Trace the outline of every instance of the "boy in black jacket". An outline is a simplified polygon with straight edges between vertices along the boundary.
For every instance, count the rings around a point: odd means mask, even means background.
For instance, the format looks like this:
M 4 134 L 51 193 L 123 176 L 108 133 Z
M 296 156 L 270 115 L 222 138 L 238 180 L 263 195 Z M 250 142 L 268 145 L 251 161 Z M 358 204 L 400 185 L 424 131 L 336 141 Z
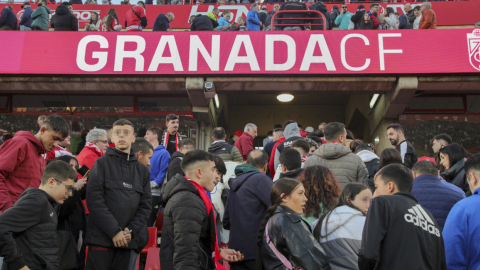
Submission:
M 438 224 L 432 214 L 421 206 L 411 192 L 414 180 L 411 170 L 400 164 L 392 164 L 382 168 L 375 176 L 375 188 L 374 199 L 368 211 L 362 237 L 362 243 L 358 258 L 358 265 L 360 270 L 369 269 L 381 269 L 396 270 L 415 269 L 446 270 L 446 261 L 444 243 Z
M 139 245 L 140 233 L 145 226 L 151 210 L 150 174 L 146 166 L 139 162 L 131 150 L 131 145 L 135 138 L 133 125 L 129 120 L 120 119 L 113 124 L 112 135 L 112 140 L 116 148 L 109 148 L 104 156 L 96 161 L 91 171 L 87 188 L 87 206 L 90 212 L 86 238 L 88 252 L 86 266 L 86 270 L 95 269 L 106 270 L 110 269 L 119 270 L 128 269 L 130 263 L 134 262 L 138 256 L 135 252 Z
M 0 215 L 0 257 L 4 257 L 4 264 L 2 269 L 14 270 L 21 269 L 38 269 L 55 270 L 59 269 L 59 260 L 58 256 L 59 250 L 56 234 L 58 218 L 54 206 L 56 203 L 61 204 L 72 195 L 74 185 L 77 178 L 77 172 L 67 163 L 63 161 L 54 161 L 45 168 L 39 188 L 29 188 L 22 193 L 16 203 L 9 209 Z

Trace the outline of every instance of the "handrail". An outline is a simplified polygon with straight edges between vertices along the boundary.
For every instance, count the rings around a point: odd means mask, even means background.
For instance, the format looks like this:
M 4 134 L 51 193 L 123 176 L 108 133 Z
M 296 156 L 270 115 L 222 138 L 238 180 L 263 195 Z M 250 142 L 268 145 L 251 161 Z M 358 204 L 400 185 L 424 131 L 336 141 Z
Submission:
M 292 13 L 314 13 L 319 15 L 322 19 L 323 23 L 321 24 L 309 24 L 312 25 L 323 25 L 323 30 L 327 30 L 326 27 L 326 19 L 324 15 L 320 12 L 316 10 L 280 10 L 282 11 L 278 11 L 272 16 L 271 23 L 271 30 L 273 31 L 275 30 L 274 19 L 275 21 L 277 15 L 279 14 Z M 279 18 L 279 20 L 294 20 L 292 19 L 301 20 L 307 20 L 307 18 Z M 279 25 L 296 26 L 304 26 L 307 24 L 283 24 L 283 23 Z M 313 20 L 318 18 L 316 17 L 310 17 L 312 18 L 308 18 L 308 20 Z

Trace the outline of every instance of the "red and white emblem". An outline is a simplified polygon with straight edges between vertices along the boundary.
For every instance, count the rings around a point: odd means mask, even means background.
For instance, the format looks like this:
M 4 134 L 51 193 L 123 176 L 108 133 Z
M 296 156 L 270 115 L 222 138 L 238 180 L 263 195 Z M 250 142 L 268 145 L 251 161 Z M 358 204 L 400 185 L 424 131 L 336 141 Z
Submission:
M 467 37 L 469 52 L 469 59 L 472 66 L 476 69 L 480 71 L 480 29 L 474 29 L 472 33 L 468 34 L 467 33 Z

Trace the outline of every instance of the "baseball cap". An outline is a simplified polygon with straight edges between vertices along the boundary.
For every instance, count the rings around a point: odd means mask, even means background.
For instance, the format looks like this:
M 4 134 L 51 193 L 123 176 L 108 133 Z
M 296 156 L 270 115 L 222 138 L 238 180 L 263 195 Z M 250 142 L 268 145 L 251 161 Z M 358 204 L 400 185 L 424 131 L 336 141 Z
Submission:
M 234 134 L 235 135 L 240 136 L 244 133 L 239 130 L 237 130 Z

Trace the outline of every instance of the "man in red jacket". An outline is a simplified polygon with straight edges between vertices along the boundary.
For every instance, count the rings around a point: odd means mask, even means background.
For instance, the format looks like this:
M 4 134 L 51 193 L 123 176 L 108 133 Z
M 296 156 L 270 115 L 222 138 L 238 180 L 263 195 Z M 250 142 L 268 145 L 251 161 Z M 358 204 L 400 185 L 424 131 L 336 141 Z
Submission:
M 250 123 L 246 125 L 244 129 L 244 133 L 237 139 L 234 145 L 234 146 L 238 148 L 241 154 L 244 161 L 246 161 L 249 152 L 254 149 L 254 140 L 257 135 L 257 126 L 254 124 Z
M 5 142 L 0 148 L 0 213 L 12 207 L 19 197 L 27 188 L 32 187 L 39 188 L 44 169 L 46 165 L 46 152 L 50 151 L 55 147 L 69 135 L 69 125 L 61 116 L 55 115 L 51 115 L 45 119 L 38 133 L 34 135 L 27 131 L 18 131 L 13 138 Z
M 108 147 L 108 143 L 107 134 L 105 130 L 101 129 L 93 129 L 87 134 L 85 148 L 81 151 L 77 157 L 78 162 L 80 167 L 85 166 L 91 170 L 95 162 L 99 157 L 104 156 L 105 151 Z

